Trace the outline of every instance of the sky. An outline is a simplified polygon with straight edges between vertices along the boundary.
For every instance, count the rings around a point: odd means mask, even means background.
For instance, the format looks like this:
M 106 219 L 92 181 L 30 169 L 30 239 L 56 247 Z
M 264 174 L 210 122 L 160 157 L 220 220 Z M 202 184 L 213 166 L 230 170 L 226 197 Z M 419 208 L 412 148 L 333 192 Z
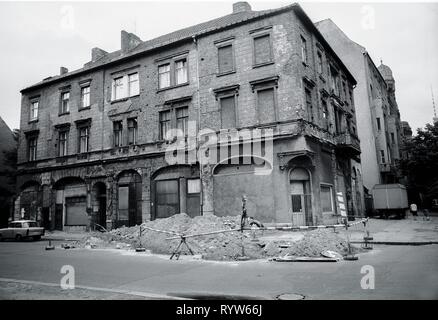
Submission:
M 233 1 L 217 1 L 103 2 L 34 2 L 0 2 L 0 73 L 0 91 L 2 99 L 0 103 L 0 115 L 11 129 L 19 127 L 21 98 L 20 90 L 45 78 L 59 73 L 60 66 L 66 67 L 71 71 L 79 68 L 91 59 L 91 48 L 99 47 L 109 52 L 120 49 L 120 30 L 134 32 L 144 41 L 186 27 L 231 13 Z M 314 23 L 329 17 L 354 41 L 365 47 L 377 66 L 381 60 L 392 69 L 396 84 L 396 96 L 402 120 L 408 121 L 414 130 L 432 122 L 433 112 L 431 86 L 438 105 L 438 3 L 350 2 L 320 2 L 298 1 Z M 295 2 L 259 1 L 249 1 L 254 11 L 280 7 Z

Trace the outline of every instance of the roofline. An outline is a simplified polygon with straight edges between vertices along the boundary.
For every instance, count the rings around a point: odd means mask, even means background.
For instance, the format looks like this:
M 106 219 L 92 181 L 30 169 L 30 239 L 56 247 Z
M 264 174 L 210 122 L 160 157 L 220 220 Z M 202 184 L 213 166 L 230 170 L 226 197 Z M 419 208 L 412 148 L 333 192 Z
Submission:
M 354 85 L 357 85 L 357 81 L 333 49 L 312 21 L 299 4 L 296 4 L 296 9 L 299 14 L 302 15 L 303 21 L 303 22 L 307 23 L 312 30 L 319 38 L 320 42 L 322 42 L 329 50 L 331 54 L 337 61 L 336 61 L 346 71 L 348 77 L 352 80 Z
M 276 9 L 272 9 L 272 11 L 234 23 L 221 27 L 205 31 L 201 31 L 189 36 L 150 48 L 135 53 L 135 48 L 133 53 L 100 64 L 98 63 L 95 65 L 88 68 L 81 68 L 70 72 L 62 76 L 51 79 L 23 88 L 20 92 L 21 94 L 44 87 L 48 85 L 63 81 L 78 76 L 116 64 L 130 60 L 168 46 L 186 42 L 190 40 L 191 42 L 194 37 L 201 37 L 216 33 L 223 30 L 231 28 L 237 25 L 247 24 L 250 21 L 255 21 L 263 18 L 280 14 L 289 11 L 296 10 L 300 18 L 303 18 L 303 22 L 309 25 L 309 26 L 320 39 L 323 44 L 328 47 L 330 52 L 344 69 L 356 86 L 357 82 L 346 66 L 331 47 L 317 28 L 298 3 L 292 3 L 292 4 Z
M 387 88 L 387 84 L 385 79 L 384 79 L 382 74 L 381 74 L 379 69 L 378 68 L 375 64 L 368 52 L 366 49 L 363 53 L 371 62 L 373 66 L 376 70 L 380 76 L 381 80 L 382 79 L 385 86 L 385 88 Z

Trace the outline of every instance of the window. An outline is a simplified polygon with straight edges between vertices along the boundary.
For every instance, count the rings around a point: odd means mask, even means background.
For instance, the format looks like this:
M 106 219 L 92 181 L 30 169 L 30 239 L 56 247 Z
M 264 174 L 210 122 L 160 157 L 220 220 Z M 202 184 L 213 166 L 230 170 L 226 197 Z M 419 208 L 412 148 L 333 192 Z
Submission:
M 347 94 L 346 85 L 345 81 L 342 81 L 342 86 L 344 98 L 344 101 L 348 100 L 347 99 Z
M 165 111 L 160 112 L 159 116 L 160 120 L 160 139 L 164 139 L 168 138 L 167 135 L 169 131 L 171 128 L 171 111 L 169 110 Z
M 63 157 L 61 156 L 66 156 L 68 153 L 68 131 L 66 130 L 61 130 L 63 131 L 59 131 L 58 150 L 58 156 Z
M 187 76 L 187 63 L 186 59 L 182 59 L 175 62 L 175 84 L 177 85 L 185 83 L 188 81 Z
M 81 88 L 81 108 L 88 108 L 90 105 L 90 86 L 86 86 Z
M 124 88 L 125 88 L 124 84 L 123 77 L 120 77 L 113 80 L 113 100 L 117 100 L 120 99 L 125 98 L 125 92 Z
M 69 112 L 69 102 L 70 94 L 69 92 L 65 92 L 61 94 L 61 101 L 60 114 L 64 114 Z
M 128 79 L 129 95 L 130 97 L 134 96 L 139 95 L 139 77 L 138 73 L 134 73 L 129 75 L 128 74 Z
M 177 109 L 176 110 L 176 125 L 177 129 L 181 131 L 183 136 L 187 136 L 188 134 L 188 107 L 182 107 Z
M 395 136 L 393 132 L 391 132 L 391 138 L 392 144 L 395 144 Z
M 113 79 L 112 88 L 113 86 L 112 95 L 112 101 L 123 99 L 130 97 L 139 95 L 139 76 L 138 72 L 127 75 L 118 77 Z
M 321 189 L 320 187 L 321 193 L 321 201 L 322 211 L 325 213 L 334 211 L 333 204 L 333 196 L 332 187 L 330 186 L 321 185 Z
M 35 161 L 37 157 L 37 137 L 35 136 L 28 138 L 28 157 L 29 161 Z
M 114 122 L 113 123 L 113 127 L 114 143 L 114 147 L 121 147 L 123 144 L 123 128 L 122 121 L 116 121 Z
M 158 72 L 159 78 L 159 88 L 165 88 L 170 86 L 170 64 L 164 64 L 166 65 L 159 66 Z
M 128 144 L 131 145 L 135 145 L 137 142 L 137 128 L 138 130 L 137 122 L 137 118 L 132 118 L 128 119 Z
M 83 127 L 79 127 L 79 145 L 78 149 L 79 153 L 84 153 L 88 152 L 89 148 L 89 133 L 90 129 L 89 126 L 85 126 Z
M 275 88 L 269 88 L 257 90 L 257 101 L 258 119 L 260 124 L 276 122 L 275 94 Z
M 220 98 L 221 118 L 221 128 L 226 129 L 231 128 L 235 128 L 236 126 L 236 120 L 235 99 L 235 95 L 231 95 L 233 96 L 222 97 Z
M 308 55 L 307 52 L 307 44 L 305 39 L 302 35 L 301 37 L 301 50 L 302 62 L 306 64 L 307 64 L 308 61 L 307 60 Z
M 311 122 L 314 122 L 313 108 L 312 101 L 312 95 L 310 89 L 306 88 L 305 91 L 305 95 L 307 114 L 307 120 Z
M 193 179 L 187 179 L 187 193 L 190 194 L 199 194 L 200 192 L 201 186 L 200 179 L 195 179 L 191 178 Z
M 218 72 L 221 73 L 225 73 L 234 71 L 234 63 L 233 52 L 233 48 L 232 44 L 228 44 L 230 45 L 226 45 L 219 47 L 218 48 Z
M 338 96 L 339 96 L 339 85 L 338 72 L 332 68 L 330 68 L 331 82 L 331 89 L 334 94 Z
M 381 155 L 381 163 L 384 164 L 386 163 L 385 154 L 384 150 L 382 150 L 380 151 Z
M 272 52 L 270 34 L 266 34 L 260 36 L 254 37 L 254 65 L 259 65 L 272 62 Z
M 319 50 L 317 53 L 317 70 L 319 74 L 322 74 L 323 72 L 323 65 L 322 54 Z
M 350 102 L 351 107 L 355 106 L 354 105 L 354 101 L 353 92 L 350 88 L 349 92 Z
M 377 128 L 380 132 L 381 128 L 381 122 L 379 117 L 376 118 L 377 124 Z
M 36 120 L 38 119 L 38 115 L 39 101 L 33 101 L 32 103 L 31 101 L 30 114 L 30 121 Z
M 322 114 L 323 124 L 323 128 L 327 130 L 329 129 L 329 113 L 327 103 L 328 102 L 324 99 L 321 100 L 322 106 Z

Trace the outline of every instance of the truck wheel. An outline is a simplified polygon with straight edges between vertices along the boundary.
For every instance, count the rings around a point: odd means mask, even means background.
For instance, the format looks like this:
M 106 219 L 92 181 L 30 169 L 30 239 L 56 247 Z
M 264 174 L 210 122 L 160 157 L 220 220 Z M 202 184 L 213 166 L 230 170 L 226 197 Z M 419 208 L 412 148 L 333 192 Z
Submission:
M 20 234 L 17 234 L 15 238 L 17 241 L 21 241 L 22 237 Z

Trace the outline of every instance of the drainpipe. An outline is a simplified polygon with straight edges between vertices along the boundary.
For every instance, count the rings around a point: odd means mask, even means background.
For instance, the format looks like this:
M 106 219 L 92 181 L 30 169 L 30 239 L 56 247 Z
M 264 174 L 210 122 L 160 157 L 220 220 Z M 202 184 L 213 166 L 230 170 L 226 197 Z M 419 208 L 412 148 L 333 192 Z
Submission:
M 199 168 L 200 182 L 200 212 L 202 216 L 203 214 L 203 189 L 202 176 L 203 178 L 202 169 L 202 165 L 201 161 L 202 157 L 198 157 L 199 147 L 200 146 L 199 139 L 199 133 L 201 125 L 200 99 L 200 88 L 199 65 L 199 59 L 198 42 L 196 38 L 196 36 L 192 36 L 193 41 L 195 45 L 196 59 L 196 76 L 197 82 L 196 80 L 197 88 L 197 102 L 198 106 L 197 113 L 197 123 L 198 131 L 196 135 L 196 155 L 198 159 Z

